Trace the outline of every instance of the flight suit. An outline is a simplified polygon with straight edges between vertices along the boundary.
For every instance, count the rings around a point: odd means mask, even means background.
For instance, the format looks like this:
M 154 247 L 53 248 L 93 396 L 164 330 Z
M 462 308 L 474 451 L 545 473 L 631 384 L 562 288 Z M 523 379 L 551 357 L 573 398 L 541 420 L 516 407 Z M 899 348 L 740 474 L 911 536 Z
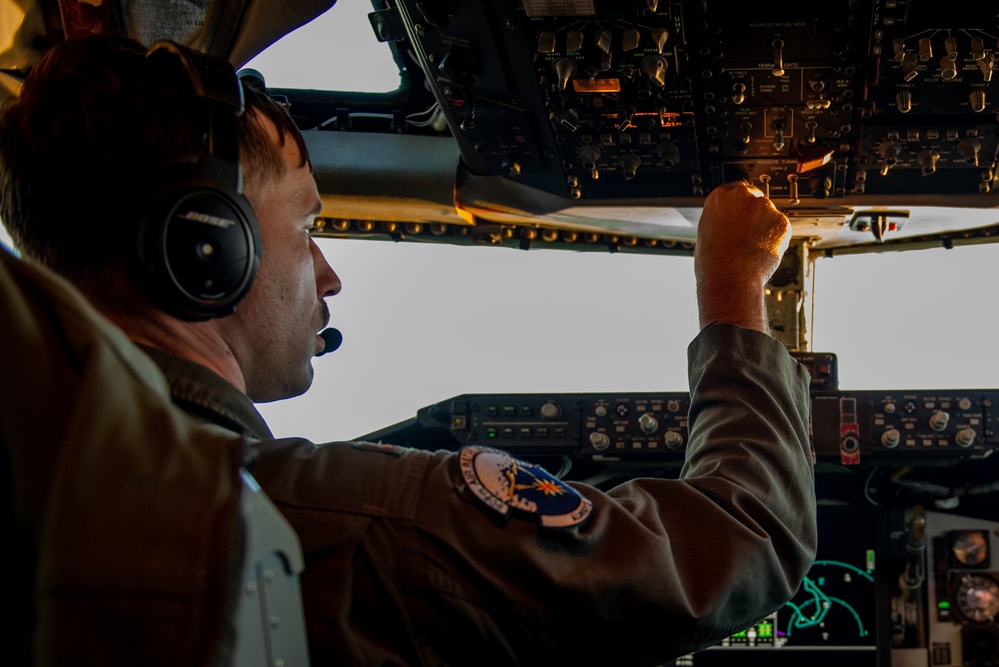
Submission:
M 3 519 L 5 567 L 4 664 L 133 666 L 230 665 L 235 639 L 233 612 L 239 592 L 243 557 L 240 470 L 247 452 L 243 436 L 189 417 L 172 405 L 168 387 L 159 369 L 116 328 L 97 313 L 70 284 L 38 265 L 18 260 L 0 248 L 0 349 L 5 350 L 0 383 L 0 504 Z
M 790 599 L 812 563 L 816 546 L 815 503 L 808 426 L 808 374 L 777 341 L 761 333 L 729 325 L 714 325 L 701 332 L 688 348 L 690 399 L 688 455 L 679 480 L 633 479 L 605 493 L 579 482 L 567 484 L 499 452 L 473 447 L 457 453 L 419 451 L 378 444 L 341 442 L 318 445 L 299 439 L 274 439 L 246 396 L 205 368 L 155 350 L 148 350 L 166 374 L 178 406 L 256 440 L 252 474 L 298 532 L 306 561 L 302 586 L 313 665 L 652 665 L 707 646 L 755 623 Z M 531 486 L 533 495 L 515 489 Z

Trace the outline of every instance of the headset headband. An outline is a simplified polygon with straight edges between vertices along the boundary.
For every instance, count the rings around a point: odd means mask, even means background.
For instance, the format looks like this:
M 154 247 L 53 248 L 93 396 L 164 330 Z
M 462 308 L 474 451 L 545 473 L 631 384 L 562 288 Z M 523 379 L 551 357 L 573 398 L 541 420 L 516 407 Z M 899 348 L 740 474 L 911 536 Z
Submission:
M 239 193 L 243 192 L 242 170 L 239 164 L 239 153 L 237 127 L 232 119 L 245 113 L 243 89 L 234 69 L 227 61 L 202 54 L 168 41 L 158 41 L 151 46 L 145 56 L 154 67 L 169 63 L 180 66 L 197 99 L 204 103 L 207 119 L 204 143 L 205 155 L 203 168 L 204 175 L 212 177 Z

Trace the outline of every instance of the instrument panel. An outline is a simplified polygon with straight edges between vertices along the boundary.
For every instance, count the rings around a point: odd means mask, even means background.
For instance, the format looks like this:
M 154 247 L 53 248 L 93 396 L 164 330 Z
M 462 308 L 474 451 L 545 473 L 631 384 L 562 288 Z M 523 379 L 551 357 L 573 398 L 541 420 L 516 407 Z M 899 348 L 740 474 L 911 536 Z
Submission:
M 752 667 L 840 667 L 845 664 L 874 667 L 999 667 L 999 532 L 995 457 L 999 449 L 999 393 L 998 389 L 844 391 L 837 387 L 834 354 L 797 354 L 812 374 L 810 431 L 818 498 L 819 552 L 800 590 L 786 605 L 756 625 L 702 652 L 676 659 L 670 667 L 709 667 L 737 664 Z M 679 477 L 689 436 L 687 392 L 602 393 L 464 394 L 419 409 L 414 418 L 361 439 L 428 449 L 457 449 L 470 444 L 491 446 L 542 465 L 561 478 L 605 488 L 639 476 Z
M 573 199 L 697 197 L 725 181 L 745 178 L 790 207 L 869 194 L 990 194 L 999 145 L 995 72 L 999 11 L 994 2 L 978 0 L 953 9 L 923 0 L 835 0 L 824 3 L 734 3 L 668 0 L 545 2 L 472 2 L 403 0 L 399 7 L 471 172 L 497 175 Z

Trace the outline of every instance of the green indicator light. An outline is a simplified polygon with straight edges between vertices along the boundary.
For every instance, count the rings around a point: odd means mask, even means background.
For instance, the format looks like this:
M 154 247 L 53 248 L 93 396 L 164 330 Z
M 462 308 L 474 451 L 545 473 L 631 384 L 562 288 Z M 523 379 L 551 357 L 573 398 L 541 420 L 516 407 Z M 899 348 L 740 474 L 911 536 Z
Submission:
M 743 631 L 732 635 L 733 638 L 745 638 L 747 635 L 747 631 L 745 630 Z
M 773 636 L 773 625 L 769 623 L 764 622 L 759 624 L 758 629 L 758 636 L 761 638 L 769 638 Z
M 942 601 L 938 603 L 938 608 L 941 609 L 949 609 L 950 607 L 950 603 L 946 601 Z
M 869 572 L 875 570 L 875 552 L 872 548 L 866 551 L 866 568 Z
M 496 431 L 490 430 L 491 431 L 487 431 L 487 438 L 492 439 L 493 439 L 497 437 L 497 433 Z

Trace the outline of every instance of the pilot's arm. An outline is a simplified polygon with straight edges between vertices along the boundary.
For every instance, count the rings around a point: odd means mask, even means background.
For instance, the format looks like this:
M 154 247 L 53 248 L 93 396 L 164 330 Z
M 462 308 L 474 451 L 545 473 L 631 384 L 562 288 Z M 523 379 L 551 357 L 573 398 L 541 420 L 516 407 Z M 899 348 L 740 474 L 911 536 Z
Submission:
M 262 443 L 255 476 L 297 529 L 307 560 L 302 582 L 313 664 L 509 664 L 652 665 L 716 642 L 759 621 L 792 597 L 813 560 L 816 540 L 814 491 L 807 425 L 808 375 L 777 341 L 765 334 L 762 286 L 777 265 L 788 232 L 785 218 L 743 185 L 721 187 L 707 201 L 700 228 L 697 267 L 702 319 L 707 326 L 688 348 L 691 400 L 688 456 L 679 480 L 635 479 L 606 492 L 581 484 L 567 484 L 502 452 L 472 446 L 457 453 L 433 453 L 358 443 L 335 443 L 318 447 L 299 440 Z

